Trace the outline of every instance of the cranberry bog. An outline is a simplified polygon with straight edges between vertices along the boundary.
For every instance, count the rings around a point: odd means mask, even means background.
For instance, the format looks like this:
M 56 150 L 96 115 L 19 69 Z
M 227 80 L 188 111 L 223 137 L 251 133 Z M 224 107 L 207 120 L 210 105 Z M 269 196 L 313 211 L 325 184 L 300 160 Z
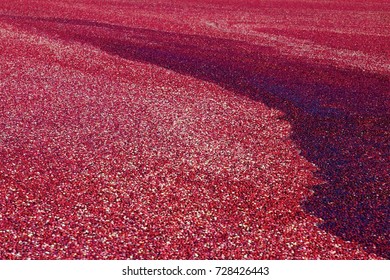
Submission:
M 336 1 L 152 0 L 78 0 L 7 0 L 0 3 L 0 259 L 386 259 L 390 258 L 389 235 L 389 143 L 390 1 Z

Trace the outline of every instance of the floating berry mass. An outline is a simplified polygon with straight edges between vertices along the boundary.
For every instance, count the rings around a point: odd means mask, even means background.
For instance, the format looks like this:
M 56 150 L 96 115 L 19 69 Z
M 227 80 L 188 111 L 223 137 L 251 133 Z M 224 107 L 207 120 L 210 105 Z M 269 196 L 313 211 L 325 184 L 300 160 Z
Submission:
M 390 258 L 389 227 L 389 149 L 390 5 L 388 1 L 325 1 L 159 0 L 137 1 L 115 0 L 93 1 L 7 0 L 0 4 L 0 259 L 386 259 Z

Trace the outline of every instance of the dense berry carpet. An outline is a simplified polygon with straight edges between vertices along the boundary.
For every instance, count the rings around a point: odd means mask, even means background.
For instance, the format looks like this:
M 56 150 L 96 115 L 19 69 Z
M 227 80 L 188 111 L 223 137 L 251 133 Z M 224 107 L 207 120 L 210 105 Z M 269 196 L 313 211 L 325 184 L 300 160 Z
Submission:
M 390 1 L 338 1 L 150 0 L 60 0 L 0 0 L 0 259 L 367 259 L 390 258 L 389 235 L 389 149 Z

